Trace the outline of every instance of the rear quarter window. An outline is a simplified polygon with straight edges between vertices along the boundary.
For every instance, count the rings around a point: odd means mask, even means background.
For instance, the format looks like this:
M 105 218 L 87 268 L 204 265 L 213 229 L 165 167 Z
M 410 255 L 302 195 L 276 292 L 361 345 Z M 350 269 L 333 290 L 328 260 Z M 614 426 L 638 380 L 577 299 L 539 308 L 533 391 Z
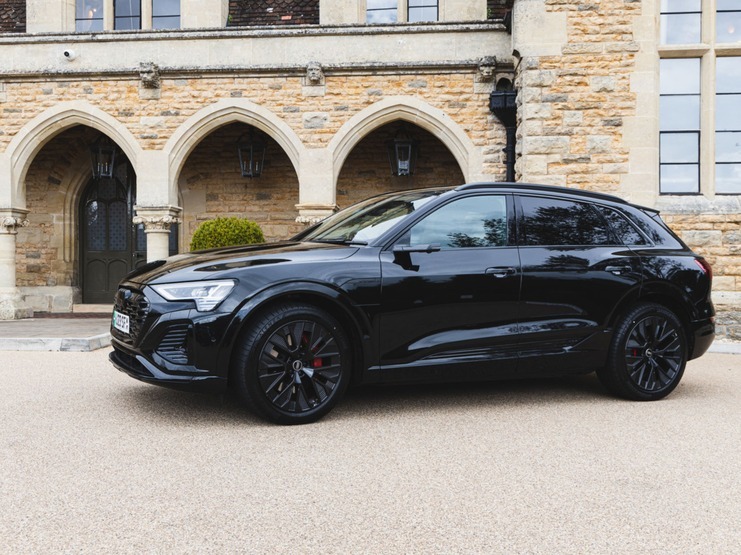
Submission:
M 616 210 L 603 206 L 595 206 L 599 210 L 605 218 L 621 244 L 628 245 L 644 245 L 649 244 L 645 238 L 628 219 Z

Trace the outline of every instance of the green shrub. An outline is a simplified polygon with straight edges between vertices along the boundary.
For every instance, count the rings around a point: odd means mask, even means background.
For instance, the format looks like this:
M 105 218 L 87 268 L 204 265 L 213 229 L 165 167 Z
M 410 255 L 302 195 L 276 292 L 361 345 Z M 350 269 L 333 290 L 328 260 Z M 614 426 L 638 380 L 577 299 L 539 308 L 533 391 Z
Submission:
M 221 247 L 260 243 L 265 241 L 263 233 L 259 225 L 251 220 L 234 217 L 218 218 L 203 222 L 196 230 L 192 238 L 190 247 L 191 251 Z

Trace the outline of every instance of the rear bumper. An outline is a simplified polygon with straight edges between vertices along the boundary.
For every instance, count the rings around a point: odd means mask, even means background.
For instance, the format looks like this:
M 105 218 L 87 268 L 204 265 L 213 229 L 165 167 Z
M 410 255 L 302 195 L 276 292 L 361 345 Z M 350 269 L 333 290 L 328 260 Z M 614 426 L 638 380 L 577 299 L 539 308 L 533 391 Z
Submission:
M 213 375 L 182 375 L 166 373 L 145 356 L 123 348 L 114 341 L 113 345 L 114 349 L 109 356 L 110 361 L 116 368 L 134 378 L 144 382 L 174 389 L 186 391 L 209 393 L 222 393 L 226 390 L 227 382 L 226 378 Z
M 709 348 L 715 337 L 715 323 L 714 318 L 709 318 L 697 321 L 691 323 L 691 332 L 694 338 L 692 351 L 689 355 L 689 360 L 697 358 L 704 354 Z

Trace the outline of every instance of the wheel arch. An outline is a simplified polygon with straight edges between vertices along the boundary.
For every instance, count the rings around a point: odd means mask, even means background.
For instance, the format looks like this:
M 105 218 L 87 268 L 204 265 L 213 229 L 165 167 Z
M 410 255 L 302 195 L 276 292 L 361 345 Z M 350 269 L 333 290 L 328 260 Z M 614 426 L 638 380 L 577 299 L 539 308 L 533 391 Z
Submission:
M 239 310 L 228 327 L 225 336 L 225 348 L 220 355 L 220 366 L 229 368 L 229 379 L 231 375 L 235 349 L 252 322 L 265 312 L 276 306 L 291 303 L 300 303 L 312 305 L 325 311 L 338 320 L 347 334 L 353 351 L 352 384 L 359 381 L 367 364 L 369 341 L 371 334 L 371 324 L 365 313 L 351 301 L 347 294 L 342 291 L 326 285 L 312 282 L 293 282 L 289 284 L 280 284 L 263 291 L 248 300 Z

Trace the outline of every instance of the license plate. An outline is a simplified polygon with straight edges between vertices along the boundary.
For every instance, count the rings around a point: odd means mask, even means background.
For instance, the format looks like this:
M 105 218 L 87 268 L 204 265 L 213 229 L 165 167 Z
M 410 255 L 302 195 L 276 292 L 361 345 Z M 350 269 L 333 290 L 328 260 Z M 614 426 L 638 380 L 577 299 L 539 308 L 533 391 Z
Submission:
M 128 316 L 124 314 L 119 313 L 114 310 L 113 315 L 112 323 L 114 328 L 128 335 L 130 331 L 130 320 Z

